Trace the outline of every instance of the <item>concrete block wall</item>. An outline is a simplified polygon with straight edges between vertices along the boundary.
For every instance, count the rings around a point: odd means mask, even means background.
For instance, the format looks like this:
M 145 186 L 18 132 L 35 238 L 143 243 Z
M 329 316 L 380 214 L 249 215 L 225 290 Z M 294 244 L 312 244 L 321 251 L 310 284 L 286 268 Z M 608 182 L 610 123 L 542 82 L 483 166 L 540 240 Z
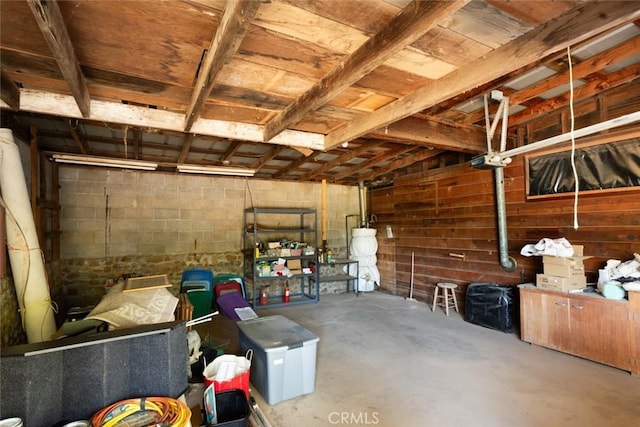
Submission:
M 315 208 L 318 212 L 318 223 L 320 228 L 321 206 L 321 185 L 312 183 L 284 182 L 228 177 L 185 175 L 157 172 L 129 171 L 61 166 L 60 172 L 61 232 L 61 258 L 66 259 L 142 255 L 177 254 L 239 251 L 242 246 L 243 210 L 252 206 L 273 207 Z M 337 249 L 346 245 L 344 215 L 358 213 L 358 196 L 356 187 L 327 185 L 327 235 L 328 245 Z
M 226 272 L 240 274 L 242 270 L 243 214 L 245 208 L 257 207 L 310 208 L 317 210 L 319 239 L 321 239 L 322 207 L 321 183 L 284 182 L 249 178 L 214 176 L 82 167 L 61 164 L 59 175 L 61 214 L 61 260 L 54 266 L 53 283 L 73 305 L 94 304 L 104 292 L 104 282 L 132 272 L 142 275 L 168 274 L 177 293 L 182 270 L 188 266 L 203 265 L 219 273 Z M 345 216 L 359 213 L 358 188 L 328 184 L 327 189 L 327 245 L 337 253 L 346 253 Z

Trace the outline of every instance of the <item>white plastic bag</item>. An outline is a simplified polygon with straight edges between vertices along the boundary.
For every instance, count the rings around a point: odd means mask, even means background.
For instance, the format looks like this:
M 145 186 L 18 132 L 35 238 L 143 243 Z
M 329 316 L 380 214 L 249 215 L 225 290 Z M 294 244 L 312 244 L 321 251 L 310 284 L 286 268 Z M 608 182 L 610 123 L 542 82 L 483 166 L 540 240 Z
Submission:
M 545 255 L 563 257 L 570 257 L 574 255 L 574 249 L 567 239 L 563 238 L 554 239 L 546 238 L 542 238 L 538 243 L 525 245 L 521 250 L 521 255 L 529 257 L 530 256 L 540 256 Z

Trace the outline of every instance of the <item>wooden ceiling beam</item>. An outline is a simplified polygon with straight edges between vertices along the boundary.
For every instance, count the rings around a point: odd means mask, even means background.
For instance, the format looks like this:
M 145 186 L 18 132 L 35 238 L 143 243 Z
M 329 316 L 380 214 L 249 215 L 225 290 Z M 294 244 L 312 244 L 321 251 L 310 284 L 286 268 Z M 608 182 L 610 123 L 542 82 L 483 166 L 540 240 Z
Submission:
M 437 117 L 456 120 L 462 114 L 467 116 L 463 123 L 470 124 L 478 122 L 472 121 L 467 117 L 475 113 L 467 114 L 454 109 L 455 107 L 465 102 L 478 97 L 495 89 L 507 92 L 507 88 L 502 85 L 507 82 L 536 68 L 542 65 L 548 66 L 562 60 L 566 56 L 566 52 L 557 52 L 542 59 L 531 63 L 526 66 L 513 71 L 504 75 L 500 78 L 475 87 L 474 89 L 459 94 L 452 98 L 433 106 L 419 114 L 418 116 L 423 115 L 430 117 Z M 482 109 L 482 115 L 481 120 L 485 117 Z M 580 43 L 573 48 L 580 47 Z
M 352 149 L 337 157 L 312 170 L 299 178 L 302 180 L 307 180 L 329 171 L 336 166 L 342 165 L 353 159 L 358 157 L 362 154 L 368 152 L 373 148 L 381 145 L 384 141 L 377 140 L 369 141 L 361 140 L 362 145 L 356 148 Z
M 480 58 L 417 90 L 412 93 L 369 114 L 360 117 L 327 135 L 325 139 L 325 151 L 342 143 L 366 134 L 423 110 L 463 92 L 501 77 L 530 63 L 621 24 L 632 21 L 640 16 L 640 10 L 634 2 L 617 1 L 601 3 L 589 2 L 583 3 L 566 13 L 530 31 Z
M 82 72 L 66 27 L 57 0 L 51 0 L 45 1 L 37 0 L 26 0 L 38 25 L 63 76 L 69 87 L 79 109 L 83 117 L 89 117 L 91 100 L 86 80 Z
M 132 131 L 133 137 L 134 151 L 135 159 L 137 160 L 141 158 L 142 154 L 142 135 L 141 131 L 137 128 L 134 128 L 130 131 Z
M 285 176 L 305 163 L 309 163 L 313 162 L 315 158 L 322 154 L 322 151 L 315 151 L 308 157 L 303 155 L 297 160 L 293 161 L 288 165 L 280 169 L 280 171 L 272 175 L 273 179 L 281 178 Z M 300 177 L 296 179 L 301 180 Z
M 414 117 L 408 117 L 397 122 L 390 124 L 384 128 L 375 130 L 367 135 L 378 138 L 444 150 L 448 150 L 461 152 L 478 153 L 486 151 L 486 133 L 483 129 L 474 127 L 468 125 L 446 124 L 429 119 L 425 120 Z
M 183 132 L 184 116 L 176 112 L 100 100 L 91 100 L 92 108 L 90 121 L 123 124 L 136 127 L 158 129 L 158 130 Z M 21 89 L 20 96 L 21 110 L 41 114 L 80 118 L 74 101 L 71 96 L 29 89 Z M 193 133 L 203 136 L 216 137 L 255 142 L 262 142 L 263 127 L 252 123 L 233 122 L 211 119 L 200 118 L 194 123 Z M 322 150 L 324 146 L 324 135 L 302 131 L 286 130 L 268 143 Z
M 20 110 L 20 90 L 16 84 L 8 77 L 4 71 L 0 75 L 0 98 L 9 109 L 16 111 Z
M 640 52 L 640 36 L 636 36 L 622 44 L 601 53 L 572 66 L 572 74 L 574 80 L 581 79 L 598 72 L 602 70 L 613 63 L 619 62 Z M 569 82 L 569 73 L 567 69 L 565 72 L 550 77 L 521 90 L 513 93 L 509 95 L 509 103 L 511 106 L 525 103 L 549 90 L 553 89 Z M 467 123 L 474 123 L 484 118 L 484 111 L 481 110 L 476 112 L 469 114 L 467 118 Z M 607 74 L 596 78 L 601 82 Z
M 223 65 L 235 55 L 261 3 L 259 0 L 227 0 L 223 15 L 203 61 L 185 118 L 184 131 L 189 132 L 195 122 L 200 116 L 213 87 L 216 76 Z
M 414 0 L 395 17 L 391 21 L 344 60 L 338 64 L 307 91 L 266 124 L 264 130 L 264 140 L 268 141 L 292 124 L 299 122 L 307 113 L 316 109 L 335 97 L 386 61 L 395 54 L 418 39 L 442 21 L 465 5 L 470 0 L 453 0 L 445 2 L 430 2 Z
M 385 154 L 376 156 L 369 160 L 354 166 L 341 172 L 336 173 L 331 176 L 331 181 L 339 181 L 347 177 L 360 176 L 359 170 L 363 170 L 370 169 L 377 164 L 385 162 L 403 155 L 408 152 L 415 150 L 417 151 L 416 147 L 410 146 L 406 146 L 400 148 L 391 150 Z M 383 174 L 389 171 L 384 167 L 379 170 L 386 170 Z
M 241 144 L 239 142 L 231 141 L 230 140 L 229 145 L 229 146 L 222 156 L 220 160 L 223 162 L 228 161 L 239 149 Z
M 280 152 L 284 150 L 284 147 L 276 145 L 273 145 L 268 152 L 262 155 L 260 159 L 251 165 L 250 168 L 251 169 L 258 171 L 269 161 L 276 157 Z
M 386 167 L 363 174 L 358 176 L 358 181 L 371 181 L 378 177 L 413 164 L 432 158 L 442 153 L 442 150 L 430 150 L 426 149 L 418 150 L 409 156 L 392 162 Z
M 609 89 L 622 85 L 639 78 L 640 74 L 640 64 L 635 64 L 627 67 L 602 79 L 595 79 L 588 82 L 577 90 L 574 91 L 574 103 L 594 96 L 602 91 L 602 87 L 605 86 Z M 521 112 L 514 114 L 509 117 L 509 127 L 522 124 L 539 116 L 567 106 L 570 102 L 570 92 L 567 92 L 554 98 L 530 105 L 527 109 Z
M 72 122 L 72 119 L 66 119 L 65 122 L 68 128 L 72 138 L 78 147 L 80 151 L 84 156 L 90 153 L 90 149 L 85 139 L 79 136 L 77 130 L 78 121 L 74 119 L 76 123 L 75 126 Z

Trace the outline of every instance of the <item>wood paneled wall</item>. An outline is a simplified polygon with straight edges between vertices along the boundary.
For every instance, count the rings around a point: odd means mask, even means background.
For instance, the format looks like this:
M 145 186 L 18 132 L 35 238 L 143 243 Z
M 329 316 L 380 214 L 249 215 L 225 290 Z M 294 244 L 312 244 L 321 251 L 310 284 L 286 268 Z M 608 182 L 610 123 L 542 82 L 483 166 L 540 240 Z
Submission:
M 517 270 L 510 273 L 503 271 L 499 264 L 494 175 L 492 170 L 470 169 L 466 163 L 428 171 L 419 171 L 395 178 L 393 186 L 371 190 L 371 212 L 376 215 L 379 242 L 378 267 L 381 272 L 381 289 L 402 296 L 408 296 L 411 276 L 411 253 L 415 254 L 414 283 L 414 298 L 431 302 L 435 282 L 447 281 L 459 284 L 458 298 L 462 302 L 466 285 L 475 282 L 488 282 L 506 285 L 535 281 L 535 274 L 542 272 L 541 257 L 522 257 L 519 252 L 525 244 L 534 243 L 545 237 L 552 238 L 565 237 L 573 244 L 584 245 L 584 253 L 594 257 L 585 261 L 588 282 L 597 281 L 597 271 L 611 258 L 626 260 L 633 258 L 633 252 L 640 252 L 640 191 L 579 197 L 578 208 L 579 229 L 573 229 L 573 197 L 526 201 L 525 191 L 525 171 L 523 157 L 518 157 L 504 170 L 509 254 L 517 260 Z M 394 239 L 386 239 L 386 225 L 393 227 Z

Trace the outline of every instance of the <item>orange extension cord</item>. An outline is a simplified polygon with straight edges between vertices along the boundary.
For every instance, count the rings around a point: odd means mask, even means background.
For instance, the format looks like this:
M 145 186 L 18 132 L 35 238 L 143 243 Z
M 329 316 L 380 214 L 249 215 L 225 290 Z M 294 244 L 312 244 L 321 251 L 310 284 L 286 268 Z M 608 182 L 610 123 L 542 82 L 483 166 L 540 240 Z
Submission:
M 166 397 L 148 397 L 123 400 L 104 408 L 95 414 L 90 420 L 93 427 L 126 427 L 161 426 L 181 427 L 187 425 L 191 416 L 191 411 L 186 405 L 178 400 Z

